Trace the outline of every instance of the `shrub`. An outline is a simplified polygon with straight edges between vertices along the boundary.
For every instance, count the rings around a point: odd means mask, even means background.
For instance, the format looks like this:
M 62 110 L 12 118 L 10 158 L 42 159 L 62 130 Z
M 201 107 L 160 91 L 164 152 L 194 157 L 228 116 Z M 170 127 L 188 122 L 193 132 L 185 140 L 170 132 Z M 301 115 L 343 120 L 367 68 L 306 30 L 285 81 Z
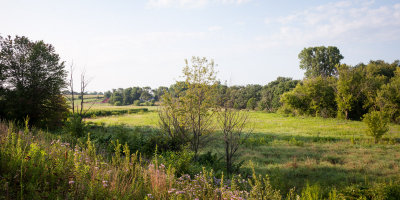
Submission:
M 301 199 L 306 200 L 313 200 L 322 199 L 322 191 L 319 185 L 316 185 L 310 186 L 308 183 L 305 188 L 302 190 L 301 195 Z
M 377 143 L 381 138 L 389 129 L 388 125 L 389 121 L 389 119 L 385 113 L 381 111 L 371 111 L 371 112 L 364 115 L 364 119 L 363 120 L 366 124 L 368 128 L 367 129 L 367 133 L 375 138 L 375 143 Z
M 116 101 L 114 104 L 114 106 L 122 106 L 122 103 L 120 101 Z
M 140 100 L 135 100 L 133 103 L 134 106 L 140 106 Z
M 171 167 L 175 169 L 176 176 L 180 176 L 184 174 L 193 174 L 195 173 L 192 168 L 192 162 L 195 154 L 188 149 L 184 147 L 182 151 L 175 152 L 173 151 L 168 151 L 157 157 L 160 161 L 160 163 L 164 163 L 168 169 L 169 168 Z
M 80 115 L 76 114 L 71 114 L 70 116 L 65 123 L 64 129 L 65 131 L 66 132 L 72 136 L 77 138 L 81 137 L 85 135 L 86 127 L 86 126 Z

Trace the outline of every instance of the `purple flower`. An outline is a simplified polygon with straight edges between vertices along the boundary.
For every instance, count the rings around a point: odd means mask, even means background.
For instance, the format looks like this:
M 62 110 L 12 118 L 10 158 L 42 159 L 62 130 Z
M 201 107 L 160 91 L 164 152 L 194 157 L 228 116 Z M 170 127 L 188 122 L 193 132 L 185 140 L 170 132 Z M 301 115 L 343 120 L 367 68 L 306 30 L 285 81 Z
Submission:
M 170 193 L 171 193 L 175 191 L 175 189 L 173 187 L 172 189 L 167 192 Z

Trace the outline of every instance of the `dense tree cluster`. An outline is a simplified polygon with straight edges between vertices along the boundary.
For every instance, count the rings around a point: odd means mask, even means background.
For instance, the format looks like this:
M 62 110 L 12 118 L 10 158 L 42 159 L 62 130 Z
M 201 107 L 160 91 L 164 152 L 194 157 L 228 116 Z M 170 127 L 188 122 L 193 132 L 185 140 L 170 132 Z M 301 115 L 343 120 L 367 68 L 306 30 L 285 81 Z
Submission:
M 0 37 L 0 118 L 20 121 L 29 116 L 31 125 L 51 128 L 60 125 L 61 121 L 65 116 L 67 109 L 64 97 L 61 95 L 61 91 L 66 85 L 65 79 L 66 77 L 66 72 L 64 68 L 64 62 L 60 61 L 59 55 L 55 53 L 54 47 L 41 41 L 30 41 L 28 38 L 16 36 L 13 40 L 10 36 L 5 38 Z
M 336 101 L 338 105 L 338 116 L 343 118 L 359 120 L 365 114 L 372 110 L 379 110 L 388 112 L 392 120 L 399 122 L 399 107 L 400 103 L 399 99 L 400 91 L 396 80 L 398 80 L 400 74 L 398 73 L 400 69 L 399 60 L 392 63 L 387 63 L 378 59 L 378 61 L 370 61 L 368 65 L 362 64 L 352 67 L 345 65 L 339 66 L 339 76 L 337 82 L 337 96 Z
M 399 60 L 392 63 L 387 63 L 381 60 L 371 61 L 367 64 L 359 64 L 353 67 L 345 64 L 336 64 L 335 71 L 337 72 L 335 76 L 332 74 L 328 76 L 320 75 L 307 78 L 292 91 L 288 92 L 283 95 L 281 100 L 284 105 L 282 110 L 296 114 L 303 114 L 315 116 L 332 117 L 338 117 L 346 119 L 360 120 L 367 113 L 371 111 L 382 111 L 388 114 L 392 122 L 400 123 L 400 69 Z M 307 70 L 306 74 L 317 74 Z

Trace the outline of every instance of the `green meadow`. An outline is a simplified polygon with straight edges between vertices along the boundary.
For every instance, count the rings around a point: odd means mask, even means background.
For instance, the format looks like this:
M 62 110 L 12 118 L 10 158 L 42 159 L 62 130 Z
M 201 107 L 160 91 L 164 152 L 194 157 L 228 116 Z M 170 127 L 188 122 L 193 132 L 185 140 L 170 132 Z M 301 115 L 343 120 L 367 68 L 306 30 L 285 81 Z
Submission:
M 249 134 L 248 138 L 241 147 L 236 158 L 236 163 L 241 163 L 242 174 L 250 174 L 253 167 L 257 173 L 269 175 L 272 185 L 284 193 L 294 187 L 298 189 L 304 188 L 307 184 L 318 185 L 328 190 L 333 187 L 342 189 L 350 185 L 358 184 L 363 185 L 375 182 L 398 180 L 400 176 L 400 125 L 391 124 L 389 132 L 384 137 L 380 144 L 375 145 L 372 138 L 366 134 L 366 126 L 363 122 L 346 120 L 320 118 L 316 117 L 294 117 L 273 113 L 250 111 L 249 115 L 251 119 L 248 128 Z M 104 126 L 122 126 L 130 128 L 148 126 L 154 128 L 158 128 L 158 118 L 157 107 L 151 107 L 149 111 L 115 116 L 89 118 L 85 121 Z M 222 134 L 215 129 L 215 133 L 202 151 L 204 153 L 210 152 L 223 160 L 224 152 Z

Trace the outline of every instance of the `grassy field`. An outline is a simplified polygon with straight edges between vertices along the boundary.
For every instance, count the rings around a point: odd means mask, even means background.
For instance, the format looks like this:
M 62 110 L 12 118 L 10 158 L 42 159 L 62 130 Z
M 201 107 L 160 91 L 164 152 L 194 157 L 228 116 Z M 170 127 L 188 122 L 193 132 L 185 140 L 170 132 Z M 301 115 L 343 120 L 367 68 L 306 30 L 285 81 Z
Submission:
M 149 110 L 155 110 L 158 108 L 154 106 L 136 106 L 132 105 L 120 106 L 115 106 L 111 105 L 108 103 L 101 103 L 104 99 L 104 95 L 84 95 L 84 110 L 88 110 L 92 111 L 103 110 L 111 111 L 109 110 L 126 110 L 133 109 L 146 108 Z M 75 106 L 80 106 L 81 100 L 77 98 L 80 95 L 75 95 L 75 99 L 74 102 Z M 67 104 L 70 105 L 71 103 L 70 101 L 71 95 L 64 95 L 67 100 Z
M 301 188 L 307 184 L 318 184 L 325 188 L 337 187 L 338 189 L 352 184 L 367 184 L 374 181 L 400 180 L 400 126 L 391 124 L 389 133 L 384 136 L 383 141 L 379 144 L 375 145 L 372 138 L 365 133 L 366 127 L 363 122 L 309 117 L 286 117 L 276 113 L 251 112 L 250 115 L 253 132 L 239 152 L 237 161 L 243 161 L 243 170 L 249 170 L 253 166 L 258 173 L 270 175 L 272 184 L 286 193 L 291 187 Z M 86 120 L 98 124 L 136 126 L 150 126 L 157 127 L 158 119 L 157 112 L 147 112 L 126 115 L 102 117 Z M 224 151 L 220 133 L 216 133 L 213 140 L 204 148 L 203 152 L 209 151 L 222 156 Z

